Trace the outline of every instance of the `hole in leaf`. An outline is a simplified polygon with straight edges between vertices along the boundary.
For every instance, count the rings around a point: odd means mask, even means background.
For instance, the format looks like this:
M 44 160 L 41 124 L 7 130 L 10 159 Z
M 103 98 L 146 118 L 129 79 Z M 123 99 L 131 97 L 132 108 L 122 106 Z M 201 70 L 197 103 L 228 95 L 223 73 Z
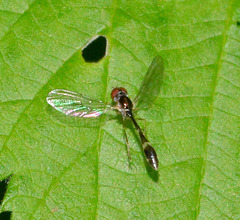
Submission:
M 106 57 L 107 45 L 107 40 L 105 36 L 96 36 L 87 43 L 82 50 L 82 55 L 85 61 L 88 62 L 97 62 L 101 60 L 105 55 Z
M 11 176 L 9 176 L 9 177 L 5 179 L 0 182 L 0 205 L 2 202 L 7 189 L 7 186 L 11 178 Z
M 13 213 L 9 211 L 5 211 L 5 212 L 0 213 L 0 219 L 3 220 L 10 220 L 11 218 L 11 214 Z
M 1 181 L 0 182 L 0 204 L 2 204 L 3 199 L 7 190 L 7 187 L 11 178 L 11 176 L 9 176 L 9 177 Z M 10 220 L 11 218 L 11 216 L 12 212 L 10 211 L 6 211 L 1 213 L 0 214 L 0 219 L 3 220 Z

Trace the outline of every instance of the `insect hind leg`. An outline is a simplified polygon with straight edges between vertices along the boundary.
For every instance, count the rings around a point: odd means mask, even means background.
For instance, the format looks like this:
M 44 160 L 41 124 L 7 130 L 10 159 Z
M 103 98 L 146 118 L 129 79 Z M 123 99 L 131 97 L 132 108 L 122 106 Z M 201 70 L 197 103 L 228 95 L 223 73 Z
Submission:
M 123 121 L 123 133 L 125 137 L 127 150 L 129 165 L 130 167 L 131 165 L 131 160 L 130 147 L 126 131 L 126 122 L 124 121 L 126 121 L 124 117 L 122 117 Z

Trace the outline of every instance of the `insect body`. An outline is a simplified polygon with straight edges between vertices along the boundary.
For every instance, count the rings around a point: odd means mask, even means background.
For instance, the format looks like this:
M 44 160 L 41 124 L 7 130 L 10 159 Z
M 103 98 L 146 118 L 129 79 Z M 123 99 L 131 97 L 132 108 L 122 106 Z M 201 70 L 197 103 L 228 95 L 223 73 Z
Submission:
M 131 100 L 128 97 L 127 90 L 121 87 L 120 88 L 116 88 L 112 90 L 111 96 L 114 102 L 115 101 L 117 103 L 117 107 L 116 108 L 121 112 L 123 119 L 124 122 L 126 117 L 127 117 L 131 119 L 136 129 L 138 130 L 143 148 L 144 153 L 149 164 L 153 169 L 157 170 L 158 168 L 158 160 L 157 155 L 154 149 L 150 144 L 143 133 L 141 129 L 135 120 L 133 115 L 132 110 L 133 105 Z M 127 139 L 127 143 L 128 145 L 128 141 Z
M 133 111 L 133 105 L 132 101 L 128 98 L 128 94 L 125 88 L 120 87 L 118 88 L 114 88 L 111 93 L 112 100 L 116 103 L 116 106 L 112 106 L 104 103 L 100 101 L 93 99 L 87 97 L 82 94 L 61 89 L 57 89 L 50 92 L 47 97 L 47 102 L 57 110 L 65 114 L 70 116 L 81 117 L 97 117 L 111 109 L 117 109 L 121 113 L 123 120 L 123 126 L 125 129 L 125 119 L 128 118 L 132 121 L 139 134 L 141 142 L 146 159 L 148 163 L 154 170 L 158 170 L 158 160 L 157 155 L 154 149 L 149 142 L 143 133 L 141 129 L 137 123 L 134 118 Z M 160 87 L 163 77 L 163 59 L 159 56 L 155 57 L 150 66 L 146 75 L 145 76 L 140 88 L 139 92 L 133 102 L 137 107 L 148 108 L 153 104 L 160 91 Z M 129 160 L 130 158 L 130 151 L 127 136 L 124 128 L 124 133 L 126 138 Z

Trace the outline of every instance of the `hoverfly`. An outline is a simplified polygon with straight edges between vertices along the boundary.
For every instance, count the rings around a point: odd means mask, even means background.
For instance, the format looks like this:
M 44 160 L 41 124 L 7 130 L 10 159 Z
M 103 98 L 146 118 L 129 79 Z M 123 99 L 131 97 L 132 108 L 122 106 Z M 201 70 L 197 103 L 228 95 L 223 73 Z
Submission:
M 154 170 L 158 170 L 158 158 L 155 150 L 145 136 L 136 121 L 134 117 L 133 112 L 134 107 L 142 106 L 144 108 L 149 108 L 153 103 L 159 93 L 161 84 L 163 79 L 164 65 L 162 57 L 156 56 L 153 60 L 143 80 L 138 93 L 136 97 L 132 102 L 128 95 L 126 88 L 120 87 L 114 88 L 111 93 L 111 97 L 115 105 L 110 105 L 94 99 L 87 97 L 82 94 L 74 92 L 61 89 L 57 89 L 50 92 L 47 97 L 47 102 L 57 110 L 67 115 L 77 117 L 82 117 L 86 118 L 97 117 L 105 113 L 110 109 L 117 110 L 121 113 L 123 120 L 124 133 L 126 140 L 129 160 L 130 158 L 130 150 L 128 140 L 125 129 L 125 119 L 129 118 L 133 123 L 139 134 L 145 157 L 148 163 Z

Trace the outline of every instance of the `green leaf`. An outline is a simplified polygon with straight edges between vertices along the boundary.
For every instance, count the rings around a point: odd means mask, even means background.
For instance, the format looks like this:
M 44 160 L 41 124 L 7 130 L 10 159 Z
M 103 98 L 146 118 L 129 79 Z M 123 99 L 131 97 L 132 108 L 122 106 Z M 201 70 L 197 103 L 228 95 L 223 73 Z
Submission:
M 0 139 L 0 174 L 1 180 L 12 175 L 9 185 L 1 206 L 1 211 L 11 211 L 14 219 L 143 219 L 240 219 L 240 162 L 240 39 L 240 1 L 212 0 L 207 2 L 199 1 L 71 1 L 9 1 L 5 0 L 0 2 L 0 112 L 1 116 Z M 157 174 L 146 166 L 137 134 L 130 123 L 126 126 L 131 148 L 132 162 L 129 168 L 126 148 L 123 135 L 120 115 L 102 116 L 96 119 L 71 118 L 59 113 L 46 103 L 46 96 L 52 89 L 65 89 L 82 93 L 88 96 L 111 103 L 110 94 L 113 87 L 120 86 L 127 88 L 131 99 L 137 94 L 143 78 L 152 60 L 157 55 L 161 55 L 165 63 L 165 73 L 160 94 L 153 107 L 145 111 L 139 109 L 136 118 L 159 156 L 160 166 Z M 85 63 L 81 55 L 81 50 L 88 41 L 96 35 L 105 35 L 108 41 L 108 55 L 97 64 Z

